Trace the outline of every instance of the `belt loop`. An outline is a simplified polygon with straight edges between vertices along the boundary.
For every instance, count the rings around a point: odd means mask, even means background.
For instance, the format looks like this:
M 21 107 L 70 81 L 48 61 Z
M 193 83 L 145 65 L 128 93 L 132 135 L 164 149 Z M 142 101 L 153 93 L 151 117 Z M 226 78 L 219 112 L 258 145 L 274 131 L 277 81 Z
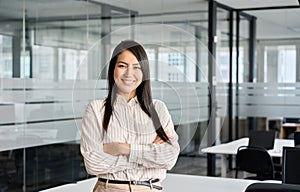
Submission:
M 105 188 L 107 189 L 109 181 L 109 179 L 106 180 Z
M 151 178 L 149 181 L 149 182 L 151 190 L 153 189 L 152 180 Z

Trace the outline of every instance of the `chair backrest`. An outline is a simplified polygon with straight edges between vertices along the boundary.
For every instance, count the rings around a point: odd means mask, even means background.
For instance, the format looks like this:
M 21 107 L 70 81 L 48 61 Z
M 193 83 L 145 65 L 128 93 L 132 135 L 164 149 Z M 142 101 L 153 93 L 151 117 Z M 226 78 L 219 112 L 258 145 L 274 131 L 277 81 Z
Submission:
M 283 157 L 282 163 L 283 167 L 282 168 L 282 181 L 283 183 L 292 184 L 300 184 L 300 168 L 299 164 L 300 160 L 300 148 L 290 147 L 283 147 L 283 152 L 282 159 Z
M 246 146 L 242 146 L 238 148 L 238 149 L 236 157 L 236 178 L 237 176 L 237 172 L 240 171 L 244 171 L 257 174 L 257 177 L 253 179 L 263 180 L 266 179 L 274 179 L 274 167 L 272 159 L 270 155 L 266 149 L 260 147 Z
M 295 146 L 300 147 L 300 132 L 294 132 L 294 142 Z
M 246 192 L 300 192 L 300 186 L 298 185 L 288 184 L 270 183 L 266 183 L 262 182 L 260 183 L 253 183 L 248 186 L 245 191 Z
M 275 131 L 271 131 L 255 130 L 251 130 L 249 134 L 249 146 L 261 147 L 267 149 L 267 150 L 272 149 L 273 149 L 275 140 Z

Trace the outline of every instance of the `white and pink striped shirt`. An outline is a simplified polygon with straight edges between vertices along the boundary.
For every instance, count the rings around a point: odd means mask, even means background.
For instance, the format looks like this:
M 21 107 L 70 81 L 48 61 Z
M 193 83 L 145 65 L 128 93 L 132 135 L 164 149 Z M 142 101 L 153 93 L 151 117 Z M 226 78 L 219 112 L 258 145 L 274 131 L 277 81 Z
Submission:
M 127 102 L 124 97 L 117 95 L 107 132 L 102 128 L 102 121 L 104 113 L 104 100 L 95 100 L 89 103 L 84 114 L 82 122 L 81 150 L 84 160 L 86 169 L 89 174 L 102 178 L 113 180 L 129 180 L 142 181 L 157 178 L 163 180 L 166 176 L 166 170 L 170 170 L 176 163 L 180 149 L 178 142 L 178 136 L 175 131 L 171 117 L 165 104 L 161 101 L 157 100 L 152 100 L 161 122 L 163 129 L 173 137 L 171 145 L 167 143 L 159 144 L 154 144 L 153 142 L 157 135 L 152 120 L 141 108 L 136 97 Z M 130 143 L 130 156 L 123 155 L 115 156 L 103 152 L 103 144 L 113 142 Z

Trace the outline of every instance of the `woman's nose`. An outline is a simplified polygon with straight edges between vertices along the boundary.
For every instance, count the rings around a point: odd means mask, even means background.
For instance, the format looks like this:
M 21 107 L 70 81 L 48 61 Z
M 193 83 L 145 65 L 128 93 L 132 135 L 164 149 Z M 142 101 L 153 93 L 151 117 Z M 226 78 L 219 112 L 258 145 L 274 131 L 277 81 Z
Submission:
M 126 75 L 132 75 L 133 73 L 133 68 L 132 67 L 128 67 L 126 71 L 125 72 Z

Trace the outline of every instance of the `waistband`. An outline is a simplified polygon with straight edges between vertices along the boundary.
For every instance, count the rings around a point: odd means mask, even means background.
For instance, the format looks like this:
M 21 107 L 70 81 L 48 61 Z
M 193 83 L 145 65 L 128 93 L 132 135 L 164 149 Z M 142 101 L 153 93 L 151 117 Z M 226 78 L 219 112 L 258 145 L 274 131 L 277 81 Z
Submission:
M 157 185 L 153 185 L 153 183 L 155 183 L 159 182 L 159 179 L 155 179 L 151 180 L 153 179 L 146 181 L 132 181 L 116 180 L 111 180 L 102 178 L 98 178 L 98 181 L 106 183 L 119 184 L 126 184 L 141 185 L 156 189 L 160 190 L 164 189 L 161 186 Z

